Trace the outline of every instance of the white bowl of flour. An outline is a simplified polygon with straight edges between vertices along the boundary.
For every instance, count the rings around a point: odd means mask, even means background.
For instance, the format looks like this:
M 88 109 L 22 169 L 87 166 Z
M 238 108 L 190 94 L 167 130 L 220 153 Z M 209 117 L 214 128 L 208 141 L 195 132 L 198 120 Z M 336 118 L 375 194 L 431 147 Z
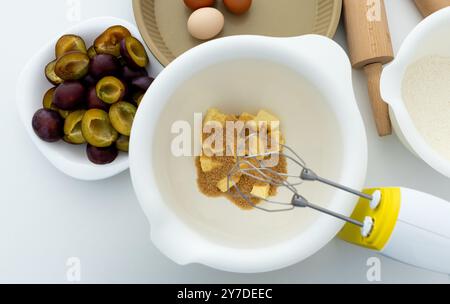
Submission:
M 383 99 L 390 105 L 391 119 L 396 133 L 404 144 L 415 154 L 436 170 L 450 178 L 450 39 L 450 7 L 436 13 L 427 18 L 412 31 L 403 44 L 397 56 L 396 60 L 386 67 L 383 73 L 381 81 L 381 90 Z

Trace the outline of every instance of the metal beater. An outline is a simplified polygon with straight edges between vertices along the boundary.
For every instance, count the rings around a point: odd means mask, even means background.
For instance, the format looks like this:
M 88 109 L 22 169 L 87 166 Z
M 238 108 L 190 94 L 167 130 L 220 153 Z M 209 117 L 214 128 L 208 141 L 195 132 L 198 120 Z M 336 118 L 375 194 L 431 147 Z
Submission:
M 360 197 L 370 202 L 372 208 L 376 208 L 382 198 L 379 192 L 375 192 L 373 196 L 347 187 L 321 177 L 306 165 L 306 163 L 293 149 L 285 145 L 279 144 L 283 148 L 278 152 L 270 152 L 263 155 L 254 155 L 241 157 L 237 157 L 236 165 L 231 169 L 228 175 L 228 183 L 230 190 L 233 186 L 238 196 L 242 198 L 249 204 L 255 208 L 267 212 L 281 212 L 290 211 L 296 208 L 310 208 L 360 227 L 364 236 L 368 236 L 373 228 L 373 220 L 367 216 L 364 222 L 361 222 L 319 206 L 310 202 L 298 192 L 297 187 L 305 182 L 318 182 Z M 285 187 L 294 194 L 290 202 L 281 202 L 255 196 L 251 194 L 244 194 L 234 181 L 232 177 L 238 174 L 245 175 L 258 181 L 278 187 Z M 273 166 L 268 165 L 266 160 L 261 160 L 261 156 L 284 157 L 296 165 L 301 169 L 298 175 L 283 174 L 272 170 Z M 270 208 L 260 204 L 253 203 L 252 199 L 260 200 L 275 208 Z M 285 153 L 280 151 L 289 151 L 292 155 Z

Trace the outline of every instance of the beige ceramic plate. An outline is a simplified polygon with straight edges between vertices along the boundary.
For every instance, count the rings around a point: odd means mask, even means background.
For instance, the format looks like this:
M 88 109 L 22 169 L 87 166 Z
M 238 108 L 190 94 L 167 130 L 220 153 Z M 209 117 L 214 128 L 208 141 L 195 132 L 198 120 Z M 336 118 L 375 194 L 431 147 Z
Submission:
M 243 34 L 249 34 L 282 37 L 288 37 L 314 33 L 330 37 L 334 36 L 340 19 L 342 4 L 342 0 L 255 0 L 251 9 L 245 16 L 235 16 L 227 12 L 221 0 L 217 0 L 217 6 L 225 15 L 226 22 L 225 28 L 219 37 Z M 159 61 L 165 66 L 181 54 L 202 42 L 191 37 L 187 30 L 186 24 L 191 11 L 184 4 L 182 0 L 133 0 L 134 13 L 141 33 L 149 48 Z

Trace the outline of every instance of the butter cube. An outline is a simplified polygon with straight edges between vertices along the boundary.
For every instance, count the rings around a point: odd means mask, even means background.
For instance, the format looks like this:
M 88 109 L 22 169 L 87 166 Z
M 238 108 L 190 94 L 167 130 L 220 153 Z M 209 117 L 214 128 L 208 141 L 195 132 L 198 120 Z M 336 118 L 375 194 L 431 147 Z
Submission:
M 228 192 L 228 190 L 240 181 L 240 177 L 239 175 L 235 175 L 233 176 L 232 176 L 229 183 L 228 182 L 228 177 L 223 178 L 223 179 L 218 182 L 217 186 L 221 192 L 222 191 L 224 193 Z
M 203 137 L 207 136 L 208 140 L 204 140 L 202 147 L 204 153 L 208 156 L 212 156 L 214 155 L 221 156 L 224 154 L 225 148 L 220 145 L 218 146 L 213 143 L 218 143 L 218 141 L 214 139 L 214 134 L 219 135 L 217 128 L 220 128 L 224 128 L 228 116 L 222 113 L 216 108 L 212 108 L 208 110 L 203 122 Z M 206 130 L 206 127 L 216 129 L 213 133 L 211 130 Z M 207 132 L 212 132 L 211 134 L 207 135 Z M 225 131 L 222 129 L 222 133 Z
M 256 117 L 253 115 L 246 112 L 242 113 L 239 117 L 239 121 L 247 122 L 250 121 L 254 121 Z
M 253 188 L 251 192 L 251 194 L 257 198 L 266 199 L 270 196 L 270 186 L 269 184 L 265 184 L 263 185 L 257 185 L 253 186 Z
M 254 115 L 245 112 L 240 115 L 238 120 L 244 123 L 244 129 L 248 130 L 247 132 L 251 134 L 257 132 L 258 128 L 258 124 Z
M 209 172 L 213 171 L 213 170 L 218 168 L 222 166 L 223 165 L 219 162 L 214 160 L 213 158 L 205 156 L 201 156 L 200 158 L 200 162 L 202 171 L 206 173 Z
M 226 120 L 227 122 L 227 115 L 222 113 L 217 109 L 216 108 L 212 108 L 208 110 L 203 122 L 204 126 L 211 122 L 216 122 L 220 124 L 223 128 L 225 125 Z
M 238 117 L 236 115 L 232 114 L 231 114 L 227 116 L 227 121 L 233 121 L 233 122 L 238 120 Z
M 261 110 L 257 115 L 255 119 L 258 123 L 263 122 L 267 124 L 267 128 L 269 132 L 275 131 L 280 129 L 279 128 L 280 121 L 277 117 L 270 113 L 264 110 Z M 275 123 L 274 127 L 273 125 L 272 127 L 272 123 Z

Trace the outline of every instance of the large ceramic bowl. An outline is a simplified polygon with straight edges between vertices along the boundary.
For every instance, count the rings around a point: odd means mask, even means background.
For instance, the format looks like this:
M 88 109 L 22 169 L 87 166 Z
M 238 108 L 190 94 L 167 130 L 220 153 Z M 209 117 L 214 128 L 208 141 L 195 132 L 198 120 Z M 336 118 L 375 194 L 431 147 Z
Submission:
M 192 49 L 175 60 L 161 73 L 145 96 L 136 117 L 131 137 L 130 168 L 136 193 L 151 225 L 151 237 L 156 246 L 166 255 L 179 264 L 199 263 L 223 270 L 237 272 L 264 272 L 288 266 L 305 259 L 315 253 L 332 239 L 343 226 L 343 222 L 311 210 L 301 209 L 283 213 L 271 214 L 258 211 L 242 211 L 225 199 L 212 199 L 201 194 L 197 189 L 194 157 L 176 157 L 171 150 L 178 126 L 193 126 L 195 113 L 204 113 L 209 107 L 216 107 L 227 113 L 256 112 L 260 109 L 265 109 L 278 115 L 288 143 L 320 174 L 356 189 L 362 189 L 366 171 L 367 151 L 364 127 L 353 94 L 350 63 L 344 51 L 330 39 L 314 35 L 296 38 L 271 38 L 259 36 L 236 36 L 216 40 Z M 310 182 L 299 189 L 311 201 L 349 216 L 357 202 L 353 196 Z M 277 199 L 289 202 L 291 198 L 287 193 L 278 195 Z

